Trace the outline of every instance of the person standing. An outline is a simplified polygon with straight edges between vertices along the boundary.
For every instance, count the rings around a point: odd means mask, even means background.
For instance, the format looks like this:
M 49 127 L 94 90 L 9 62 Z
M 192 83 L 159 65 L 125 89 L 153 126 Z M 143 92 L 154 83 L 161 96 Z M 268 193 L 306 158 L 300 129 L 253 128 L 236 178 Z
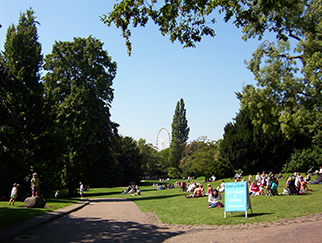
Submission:
M 19 184 L 14 183 L 13 186 L 12 191 L 11 189 L 11 194 L 10 199 L 8 204 L 11 205 L 12 202 L 13 206 L 17 197 L 18 188 Z
M 38 196 L 38 193 L 40 185 L 40 181 L 38 177 L 37 178 L 37 173 L 33 173 L 33 178 L 31 179 L 31 183 L 32 197 Z
M 78 183 L 80 184 L 80 190 L 79 188 L 80 192 L 81 199 L 83 199 L 84 186 L 83 186 L 82 182 Z

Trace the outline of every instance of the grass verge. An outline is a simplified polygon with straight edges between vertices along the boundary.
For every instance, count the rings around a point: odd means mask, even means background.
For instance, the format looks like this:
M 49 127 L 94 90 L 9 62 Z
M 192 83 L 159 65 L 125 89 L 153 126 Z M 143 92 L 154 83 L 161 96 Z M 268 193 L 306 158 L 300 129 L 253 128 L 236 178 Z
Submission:
M 27 208 L 24 206 L 24 202 L 20 201 L 16 201 L 14 205 L 9 206 L 7 201 L 1 201 L 0 204 L 0 228 L 20 222 L 25 220 L 29 218 L 35 217 L 51 211 L 71 205 L 77 202 L 79 200 L 71 199 L 46 199 L 46 204 L 45 208 Z
M 151 184 L 160 182 L 150 180 L 144 182 L 141 187 L 142 195 L 140 196 L 120 195 L 124 187 L 104 188 L 94 188 L 84 193 L 85 198 L 122 198 L 134 201 L 144 213 L 154 211 L 162 222 L 172 224 L 180 224 L 195 225 L 199 224 L 216 225 L 223 225 L 253 223 L 282 220 L 287 219 L 310 215 L 322 212 L 322 185 L 308 185 L 314 192 L 308 192 L 303 195 L 297 195 L 288 196 L 284 195 L 272 196 L 273 197 L 263 196 L 251 197 L 251 202 L 253 214 L 248 209 L 248 218 L 245 218 L 244 212 L 228 213 L 226 220 L 224 217 L 224 208 L 219 208 L 207 209 L 207 197 L 195 198 L 184 198 L 189 193 L 180 192 L 179 187 L 166 190 L 157 190 Z M 16 202 L 16 206 L 8 206 L 8 202 L 0 202 L 0 227 L 2 227 L 51 211 L 76 203 L 78 198 L 72 199 L 48 199 L 45 209 L 31 209 L 23 207 L 24 202 Z M 280 179 L 278 191 L 282 193 L 285 186 L 285 179 Z M 199 178 L 195 181 L 203 183 L 205 188 L 208 183 L 202 182 L 203 178 Z M 221 181 L 210 183 L 214 188 L 218 186 Z M 225 182 L 231 182 L 231 179 L 225 179 Z M 172 179 L 169 183 L 176 183 Z M 222 202 L 224 202 L 224 193 L 223 198 Z

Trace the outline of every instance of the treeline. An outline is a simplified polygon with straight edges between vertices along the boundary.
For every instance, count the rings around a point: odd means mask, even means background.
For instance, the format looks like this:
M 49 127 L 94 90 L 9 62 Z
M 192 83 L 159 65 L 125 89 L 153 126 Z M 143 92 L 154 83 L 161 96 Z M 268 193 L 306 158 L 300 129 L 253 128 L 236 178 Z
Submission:
M 0 196 L 8 196 L 8 192 L 14 182 L 20 183 L 19 194 L 23 196 L 30 192 L 30 180 L 33 172 L 37 172 L 41 182 L 41 192 L 45 195 L 56 189 L 63 188 L 69 188 L 72 193 L 80 181 L 89 186 L 108 186 L 126 184 L 130 181 L 138 181 L 142 168 L 136 163 L 141 163 L 141 156 L 137 146 L 137 142 L 130 138 L 119 136 L 117 130 L 118 124 L 110 120 L 110 109 L 113 98 L 113 90 L 112 86 L 116 73 L 117 65 L 103 48 L 103 43 L 91 36 L 87 38 L 75 38 L 70 42 L 57 41 L 53 46 L 52 53 L 43 57 L 37 33 L 37 22 L 32 9 L 20 15 L 18 26 L 12 25 L 8 28 L 4 48 L 0 57 L 1 98 L 0 113 L 1 118 L 0 125 L 0 154 L 1 168 L 0 179 L 2 183 L 0 190 Z
M 272 2 L 250 1 L 246 11 L 239 1 L 226 5 L 226 1 L 219 1 L 217 6 L 211 6 L 206 2 L 198 1 L 198 6 L 174 6 L 168 11 L 175 11 L 166 18 L 157 19 L 158 25 L 165 27 L 173 20 L 169 34 L 174 33 L 180 40 L 180 34 L 186 37 L 185 33 L 176 32 L 178 14 L 194 14 L 205 7 L 212 11 L 222 5 L 227 10 L 226 18 L 236 17 L 235 25 L 242 28 L 246 40 L 253 37 L 262 38 L 266 29 L 276 33 L 276 42 L 264 41 L 253 54 L 247 65 L 257 81 L 257 85 L 247 85 L 236 95 L 240 102 L 240 109 L 233 121 L 225 124 L 223 140 L 209 141 L 204 137 L 187 144 L 189 129 L 183 99 L 179 101 L 176 107 L 172 125 L 172 138 L 170 148 L 158 152 L 153 146 L 142 139 L 138 141 L 118 135 L 118 124 L 111 120 L 110 109 L 113 99 L 112 85 L 116 74 L 117 65 L 103 48 L 103 43 L 91 36 L 84 38 L 76 38 L 71 42 L 54 42 L 52 53 L 43 58 L 37 32 L 37 23 L 32 9 L 21 15 L 17 26 L 8 27 L 6 42 L 0 56 L 1 99 L 0 110 L 0 143 L 1 179 L 0 196 L 7 195 L 14 181 L 20 184 L 20 192 L 29 192 L 31 174 L 36 171 L 42 181 L 41 188 L 44 193 L 63 187 L 73 190 L 80 181 L 89 186 L 107 186 L 120 185 L 139 180 L 144 175 L 177 177 L 202 175 L 209 177 L 214 174 L 219 178 L 231 176 L 235 169 L 254 174 L 259 171 L 305 171 L 311 166 L 320 167 L 322 162 L 322 20 L 321 0 L 308 1 L 293 1 L 291 5 L 283 1 Z M 146 12 L 146 2 L 130 7 L 138 11 L 129 11 L 116 7 L 107 22 L 124 23 L 123 17 L 141 19 L 140 14 L 155 16 L 154 12 Z M 211 32 L 206 22 L 198 22 L 187 29 L 192 31 L 196 39 L 183 39 L 192 45 L 196 41 L 200 41 L 203 35 L 198 30 L 198 23 Z M 197 16 L 204 18 L 205 11 L 200 11 Z M 124 26 L 123 31 L 127 31 L 128 26 Z

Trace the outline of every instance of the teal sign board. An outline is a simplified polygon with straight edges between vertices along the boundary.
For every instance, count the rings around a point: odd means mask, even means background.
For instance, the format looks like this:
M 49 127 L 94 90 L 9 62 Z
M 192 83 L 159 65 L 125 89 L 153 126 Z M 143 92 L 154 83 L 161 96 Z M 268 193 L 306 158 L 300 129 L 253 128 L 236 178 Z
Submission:
M 226 212 L 230 212 L 245 211 L 246 213 L 246 218 L 247 216 L 247 209 L 250 208 L 250 203 L 248 191 L 248 187 L 247 182 L 232 182 L 230 183 L 226 183 L 225 186 L 225 215 L 226 217 Z

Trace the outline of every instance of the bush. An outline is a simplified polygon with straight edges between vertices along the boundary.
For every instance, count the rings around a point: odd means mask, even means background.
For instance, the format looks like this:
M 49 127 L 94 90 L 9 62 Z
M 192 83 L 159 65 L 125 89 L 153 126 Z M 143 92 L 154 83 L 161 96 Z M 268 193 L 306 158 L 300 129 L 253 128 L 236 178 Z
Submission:
M 291 156 L 290 160 L 283 166 L 283 171 L 288 172 L 302 171 L 306 171 L 311 167 L 319 167 L 322 163 L 322 148 L 316 146 L 312 146 L 304 149 L 299 149 L 294 151 Z

